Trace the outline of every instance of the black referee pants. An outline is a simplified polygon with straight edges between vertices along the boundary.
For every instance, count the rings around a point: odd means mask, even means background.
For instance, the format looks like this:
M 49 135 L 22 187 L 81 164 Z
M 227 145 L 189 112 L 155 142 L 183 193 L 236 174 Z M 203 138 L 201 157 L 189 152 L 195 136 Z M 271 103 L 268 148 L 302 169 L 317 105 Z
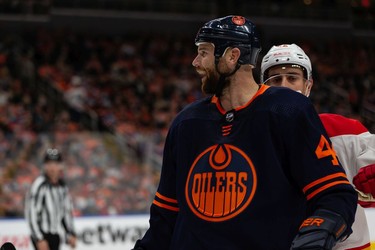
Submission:
M 58 234 L 44 234 L 44 239 L 48 242 L 49 248 L 51 250 L 59 250 L 60 244 L 60 238 Z M 36 243 L 37 242 L 33 239 L 32 238 L 32 242 L 35 250 L 37 250 Z

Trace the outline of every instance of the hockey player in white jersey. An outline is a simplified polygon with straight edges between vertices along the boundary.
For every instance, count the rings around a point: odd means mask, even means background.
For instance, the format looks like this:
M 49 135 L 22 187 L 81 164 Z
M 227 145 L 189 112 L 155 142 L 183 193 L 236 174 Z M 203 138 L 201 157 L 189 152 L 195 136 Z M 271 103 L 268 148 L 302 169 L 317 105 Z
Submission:
M 352 225 L 353 233 L 346 240 L 337 244 L 333 249 L 346 250 L 352 249 L 361 250 L 371 250 L 370 242 L 369 231 L 363 207 L 375 207 L 375 135 L 370 133 L 359 121 L 335 114 L 319 114 L 322 122 L 332 142 L 339 159 L 346 172 L 348 178 L 358 191 L 358 205 L 354 224 Z M 313 85 L 311 60 L 297 44 L 282 44 L 284 45 L 273 46 L 263 58 L 261 66 L 261 82 L 271 86 L 276 86 L 287 87 L 308 96 Z

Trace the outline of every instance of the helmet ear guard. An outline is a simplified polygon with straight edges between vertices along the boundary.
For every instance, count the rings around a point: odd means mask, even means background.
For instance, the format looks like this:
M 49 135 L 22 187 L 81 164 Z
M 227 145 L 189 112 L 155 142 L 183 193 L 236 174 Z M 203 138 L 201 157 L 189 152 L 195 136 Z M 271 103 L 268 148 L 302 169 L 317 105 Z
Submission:
M 239 48 L 241 52 L 241 56 L 239 60 L 239 64 L 243 65 L 246 64 L 250 64 L 254 66 L 255 68 L 257 60 L 257 59 L 260 52 L 260 49 L 255 49 L 248 45 L 244 45 L 242 46 L 234 46 L 238 48 Z
M 220 58 L 228 47 L 235 47 L 240 49 L 241 55 L 238 62 L 240 65 L 249 64 L 256 66 L 257 58 L 261 49 L 258 34 L 255 25 L 247 19 L 241 16 L 226 16 L 226 17 L 215 19 L 206 23 L 198 32 L 195 39 L 195 44 L 206 42 L 214 44 L 215 50 L 214 52 L 215 58 Z

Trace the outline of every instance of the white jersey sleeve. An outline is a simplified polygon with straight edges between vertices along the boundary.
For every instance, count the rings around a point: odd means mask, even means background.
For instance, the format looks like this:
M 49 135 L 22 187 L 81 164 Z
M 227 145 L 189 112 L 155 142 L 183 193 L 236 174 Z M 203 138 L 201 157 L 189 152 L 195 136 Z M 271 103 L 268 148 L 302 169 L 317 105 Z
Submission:
M 340 161 L 347 174 L 349 181 L 353 182 L 353 177 L 357 174 L 360 168 L 373 164 L 375 164 L 375 134 L 371 134 L 359 121 L 334 114 L 320 114 L 320 117 L 325 128 L 332 142 L 334 150 L 335 150 Z
M 332 142 L 334 150 L 335 150 L 341 164 L 346 172 L 349 181 L 353 184 L 353 179 L 358 173 L 359 169 L 375 163 L 375 135 L 370 133 L 359 121 L 334 114 L 320 114 L 321 120 Z M 358 205 L 356 213 L 355 221 L 352 226 L 353 233 L 344 241 L 337 244 L 334 248 L 334 250 L 345 249 L 359 249 L 366 250 L 371 248 L 369 230 L 363 206 Z

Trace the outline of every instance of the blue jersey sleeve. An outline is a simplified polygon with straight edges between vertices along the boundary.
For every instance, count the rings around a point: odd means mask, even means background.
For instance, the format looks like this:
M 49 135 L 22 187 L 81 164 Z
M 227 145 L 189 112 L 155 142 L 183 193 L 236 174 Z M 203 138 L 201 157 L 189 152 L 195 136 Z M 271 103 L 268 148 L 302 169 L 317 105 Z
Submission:
M 351 201 L 356 199 L 357 195 L 347 178 L 346 174 L 340 163 L 329 138 L 320 119 L 313 106 L 308 100 L 300 105 L 301 109 L 292 122 L 293 124 L 290 128 L 289 133 L 285 133 L 287 137 L 285 140 L 291 144 L 288 153 L 288 158 L 290 162 L 292 177 L 304 194 L 308 203 L 308 213 L 313 213 L 317 208 L 322 208 L 339 213 L 346 219 L 347 223 L 351 225 L 354 220 L 354 213 L 356 209 L 356 203 Z
M 170 243 L 172 237 L 177 215 L 179 211 L 178 202 L 176 196 L 176 180 L 175 161 L 173 157 L 173 151 L 174 147 L 173 138 L 173 129 L 170 129 L 166 141 L 164 149 L 163 163 L 159 185 L 152 206 L 151 204 L 150 213 L 149 228 L 143 238 L 137 242 L 136 246 L 149 250 L 169 249 Z

